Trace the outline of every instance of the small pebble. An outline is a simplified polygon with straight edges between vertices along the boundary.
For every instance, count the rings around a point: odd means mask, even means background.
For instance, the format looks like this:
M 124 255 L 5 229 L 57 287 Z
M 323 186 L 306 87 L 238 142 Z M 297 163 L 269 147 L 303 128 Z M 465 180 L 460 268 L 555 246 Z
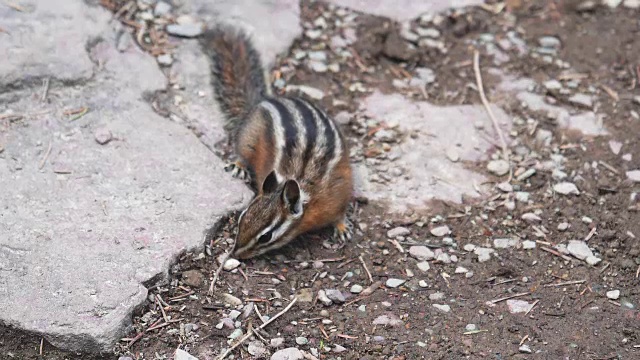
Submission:
M 434 307 L 439 310 L 446 313 L 450 312 L 451 309 L 449 305 L 445 304 L 441 305 L 442 304 L 433 304 L 433 308 Z
M 616 300 L 619 298 L 620 294 L 620 290 L 612 290 L 605 293 L 607 298 L 612 300 Z
M 406 282 L 406 280 L 393 278 L 391 278 L 386 281 L 385 285 L 390 288 L 396 288 L 400 286 Z
M 429 271 L 430 270 L 430 266 L 428 262 L 426 261 L 420 261 L 422 262 L 418 262 L 416 265 L 421 272 L 425 273 Z
M 391 238 L 395 238 L 399 236 L 406 236 L 410 234 L 411 233 L 409 229 L 405 227 L 397 227 L 392 229 L 387 232 L 387 237 Z
M 536 247 L 536 241 L 526 240 L 522 242 L 522 245 L 523 249 L 528 250 L 537 248 Z
M 296 341 L 295 339 L 297 345 L 306 345 L 308 343 L 308 339 L 305 337 L 296 337 Z
M 361 285 L 355 284 L 351 287 L 350 291 L 351 293 L 358 294 L 362 292 L 363 291 L 363 287 Z
M 444 225 L 442 226 L 441 226 L 431 229 L 430 232 L 433 236 L 442 237 L 451 233 L 449 226 Z
M 502 176 L 507 174 L 510 170 L 510 166 L 508 162 L 504 160 L 491 160 L 487 165 L 487 170 L 492 173 L 498 176 Z
M 563 182 L 556 184 L 553 186 L 553 190 L 558 193 L 564 195 L 569 195 L 571 194 L 580 195 L 580 192 L 575 184 L 568 182 Z
M 101 145 L 105 145 L 111 141 L 113 137 L 112 134 L 107 128 L 102 127 L 100 128 L 99 128 L 95 131 L 94 136 L 96 142 Z
M 240 261 L 239 261 L 236 259 L 230 258 L 226 260 L 223 267 L 224 270 L 229 271 L 233 270 L 240 266 Z
M 519 349 L 520 352 L 523 353 L 531 354 L 532 352 L 532 351 L 528 345 L 524 344 L 520 346 Z
M 166 29 L 169 34 L 176 36 L 191 38 L 199 36 L 203 32 L 203 28 L 201 24 L 193 23 L 187 23 L 183 24 L 173 24 L 167 25 Z

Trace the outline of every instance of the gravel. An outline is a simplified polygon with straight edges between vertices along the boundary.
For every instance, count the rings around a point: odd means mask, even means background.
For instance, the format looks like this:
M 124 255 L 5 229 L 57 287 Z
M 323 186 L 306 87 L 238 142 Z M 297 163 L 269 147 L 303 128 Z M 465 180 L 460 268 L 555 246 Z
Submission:
M 299 349 L 292 347 L 284 349 L 283 349 L 276 352 L 272 355 L 270 359 L 273 360 L 302 360 L 304 359 L 304 355 Z
M 451 233 L 451 231 L 449 227 L 445 225 L 437 227 L 436 227 L 430 230 L 430 232 L 433 236 L 442 237 Z
M 580 260 L 584 260 L 588 257 L 594 256 L 588 245 L 584 241 L 576 240 L 570 240 L 567 245 L 567 251 L 573 256 Z

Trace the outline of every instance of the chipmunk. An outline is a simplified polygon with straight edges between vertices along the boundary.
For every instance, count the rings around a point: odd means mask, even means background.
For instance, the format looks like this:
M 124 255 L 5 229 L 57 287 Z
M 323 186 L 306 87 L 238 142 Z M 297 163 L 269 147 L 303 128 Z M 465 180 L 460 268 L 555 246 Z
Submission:
M 211 62 L 215 95 L 227 119 L 225 127 L 235 148 L 235 157 L 224 169 L 250 184 L 256 195 L 238 218 L 238 229 L 233 256 L 240 259 L 248 259 L 286 245 L 300 235 L 331 226 L 335 229 L 333 239 L 342 245 L 352 237 L 351 226 L 345 215 L 352 196 L 353 184 L 348 145 L 340 129 L 325 112 L 307 100 L 297 97 L 273 96 L 267 93 L 268 86 L 260 58 L 247 36 L 241 31 L 227 27 L 218 27 L 204 31 L 200 43 Z

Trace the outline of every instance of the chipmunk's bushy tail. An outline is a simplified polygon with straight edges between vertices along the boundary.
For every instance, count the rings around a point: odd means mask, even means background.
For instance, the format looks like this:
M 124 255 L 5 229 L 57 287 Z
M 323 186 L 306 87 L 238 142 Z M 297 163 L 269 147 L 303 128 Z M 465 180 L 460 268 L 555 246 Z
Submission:
M 241 125 L 251 111 L 265 97 L 267 86 L 260 57 L 248 38 L 242 31 L 226 26 L 218 26 L 204 32 L 201 38 L 201 44 L 205 53 L 209 56 L 211 61 L 212 81 L 216 97 L 227 119 L 226 130 L 234 133 Z

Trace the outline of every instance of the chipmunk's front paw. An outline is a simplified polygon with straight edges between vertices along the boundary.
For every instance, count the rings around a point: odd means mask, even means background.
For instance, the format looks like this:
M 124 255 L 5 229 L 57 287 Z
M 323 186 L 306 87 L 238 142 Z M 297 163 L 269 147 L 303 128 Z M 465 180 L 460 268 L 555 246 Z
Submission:
M 231 172 L 231 175 L 235 178 L 241 179 L 242 180 L 246 182 L 250 182 L 250 177 L 249 173 L 243 164 L 239 161 L 235 161 L 233 162 L 227 163 L 225 167 L 224 168 L 226 172 Z
M 335 225 L 333 239 L 338 245 L 340 249 L 345 246 L 347 241 L 352 239 L 353 233 L 353 225 L 346 219 Z

